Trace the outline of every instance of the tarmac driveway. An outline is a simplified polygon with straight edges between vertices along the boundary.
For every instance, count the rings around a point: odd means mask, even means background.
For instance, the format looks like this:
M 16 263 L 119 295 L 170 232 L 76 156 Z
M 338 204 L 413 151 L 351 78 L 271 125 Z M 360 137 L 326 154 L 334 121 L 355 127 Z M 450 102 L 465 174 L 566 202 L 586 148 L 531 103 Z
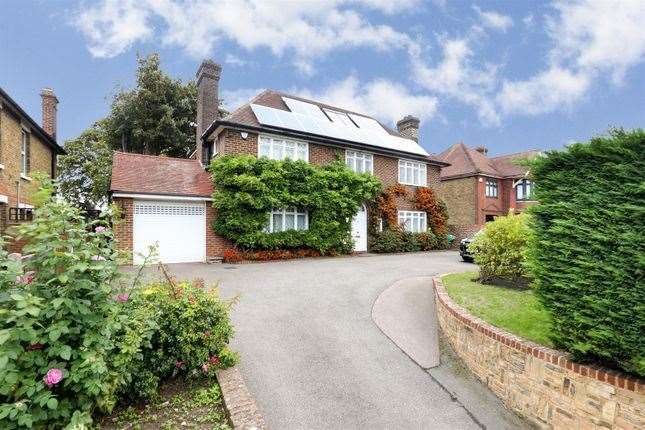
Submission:
M 423 369 L 413 362 L 378 329 L 371 319 L 372 305 L 379 294 L 396 281 L 405 278 L 452 272 L 473 270 L 476 266 L 461 262 L 455 251 L 400 255 L 370 256 L 298 260 L 270 263 L 233 265 L 176 264 L 169 268 L 179 278 L 203 278 L 207 283 L 218 282 L 223 297 L 240 294 L 240 301 L 232 313 L 237 334 L 231 346 L 241 353 L 241 371 L 269 427 L 275 429 L 442 429 L 517 428 L 524 424 L 505 410 L 499 401 L 465 372 L 461 372 L 450 354 L 442 355 L 442 365 L 432 370 Z

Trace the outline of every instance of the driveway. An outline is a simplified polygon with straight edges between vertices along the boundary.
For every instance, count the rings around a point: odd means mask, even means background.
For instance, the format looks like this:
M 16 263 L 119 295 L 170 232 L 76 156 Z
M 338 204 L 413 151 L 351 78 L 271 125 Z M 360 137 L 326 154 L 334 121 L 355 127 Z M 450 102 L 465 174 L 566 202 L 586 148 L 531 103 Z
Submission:
M 475 266 L 461 262 L 455 251 L 399 255 L 350 257 L 236 265 L 176 264 L 169 268 L 179 278 L 203 278 L 207 283 L 218 282 L 222 296 L 241 295 L 232 315 L 237 334 L 231 346 L 241 353 L 241 370 L 270 429 L 434 429 L 521 428 L 524 424 L 505 409 L 495 397 L 465 372 L 448 352 L 442 354 L 442 365 L 432 370 L 422 369 L 391 342 L 372 321 L 371 314 L 373 303 L 381 292 L 398 280 L 405 278 L 473 270 Z

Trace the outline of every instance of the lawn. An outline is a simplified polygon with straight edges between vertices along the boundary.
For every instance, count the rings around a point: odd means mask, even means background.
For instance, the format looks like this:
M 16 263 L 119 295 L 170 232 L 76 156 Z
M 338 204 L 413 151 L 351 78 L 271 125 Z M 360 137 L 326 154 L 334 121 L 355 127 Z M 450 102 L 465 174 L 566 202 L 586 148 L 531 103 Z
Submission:
M 477 276 L 477 272 L 469 272 L 444 276 L 442 280 L 448 294 L 456 303 L 465 308 L 474 315 L 497 327 L 501 328 L 523 338 L 549 347 L 553 346 L 548 337 L 551 327 L 551 318 L 530 289 L 521 290 L 504 287 L 481 284 L 473 281 Z
M 101 421 L 99 428 L 103 430 L 172 430 L 181 428 L 190 429 L 227 430 L 231 429 L 224 406 L 219 385 L 214 381 L 187 382 L 179 380 L 172 380 L 161 388 L 158 398 L 149 404 L 118 409 Z

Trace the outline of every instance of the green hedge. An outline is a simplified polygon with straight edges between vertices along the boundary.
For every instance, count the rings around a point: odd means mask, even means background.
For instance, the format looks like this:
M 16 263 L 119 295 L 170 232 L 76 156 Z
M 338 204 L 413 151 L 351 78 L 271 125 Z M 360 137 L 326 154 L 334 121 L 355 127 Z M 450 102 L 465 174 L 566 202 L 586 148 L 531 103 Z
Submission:
M 285 249 L 310 248 L 325 253 L 349 253 L 353 246 L 350 233 L 352 219 L 362 204 L 377 195 L 381 188 L 380 180 L 371 175 L 353 173 L 340 160 L 324 166 L 313 165 L 300 161 L 279 161 L 245 155 L 217 157 L 213 160 L 210 167 L 214 184 L 213 205 L 218 214 L 213 224 L 214 231 L 245 249 Z M 302 231 L 291 230 L 277 233 L 268 233 L 263 231 L 268 221 L 268 213 L 273 209 L 281 209 L 289 207 L 306 208 L 309 213 L 309 229 Z
M 553 315 L 554 329 L 552 336 L 556 345 L 570 351 L 576 359 L 600 361 L 645 377 L 645 285 L 643 281 L 645 268 L 645 132 L 641 129 L 629 132 L 614 130 L 606 137 L 598 137 L 585 144 L 575 144 L 562 151 L 552 151 L 534 161 L 531 171 L 537 185 L 536 196 L 540 204 L 532 208 L 534 236 L 529 248 L 529 263 L 539 297 Z

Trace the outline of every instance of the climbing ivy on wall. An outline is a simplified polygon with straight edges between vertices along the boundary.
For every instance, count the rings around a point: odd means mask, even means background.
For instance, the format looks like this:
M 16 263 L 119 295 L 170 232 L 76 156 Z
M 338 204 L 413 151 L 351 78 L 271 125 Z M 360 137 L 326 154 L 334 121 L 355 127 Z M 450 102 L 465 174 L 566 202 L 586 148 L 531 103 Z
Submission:
M 381 191 L 381 182 L 370 174 L 356 174 L 339 161 L 323 166 L 312 165 L 301 161 L 278 161 L 246 155 L 215 157 L 210 166 L 214 186 L 213 205 L 218 215 L 213 223 L 214 230 L 220 235 L 232 241 L 244 250 L 263 249 L 288 249 L 307 248 L 314 249 L 324 254 L 350 252 L 353 246 L 350 232 L 352 219 L 363 202 L 373 199 Z M 306 209 L 309 215 L 309 230 L 293 230 L 271 233 L 265 231 L 271 210 L 291 207 Z

